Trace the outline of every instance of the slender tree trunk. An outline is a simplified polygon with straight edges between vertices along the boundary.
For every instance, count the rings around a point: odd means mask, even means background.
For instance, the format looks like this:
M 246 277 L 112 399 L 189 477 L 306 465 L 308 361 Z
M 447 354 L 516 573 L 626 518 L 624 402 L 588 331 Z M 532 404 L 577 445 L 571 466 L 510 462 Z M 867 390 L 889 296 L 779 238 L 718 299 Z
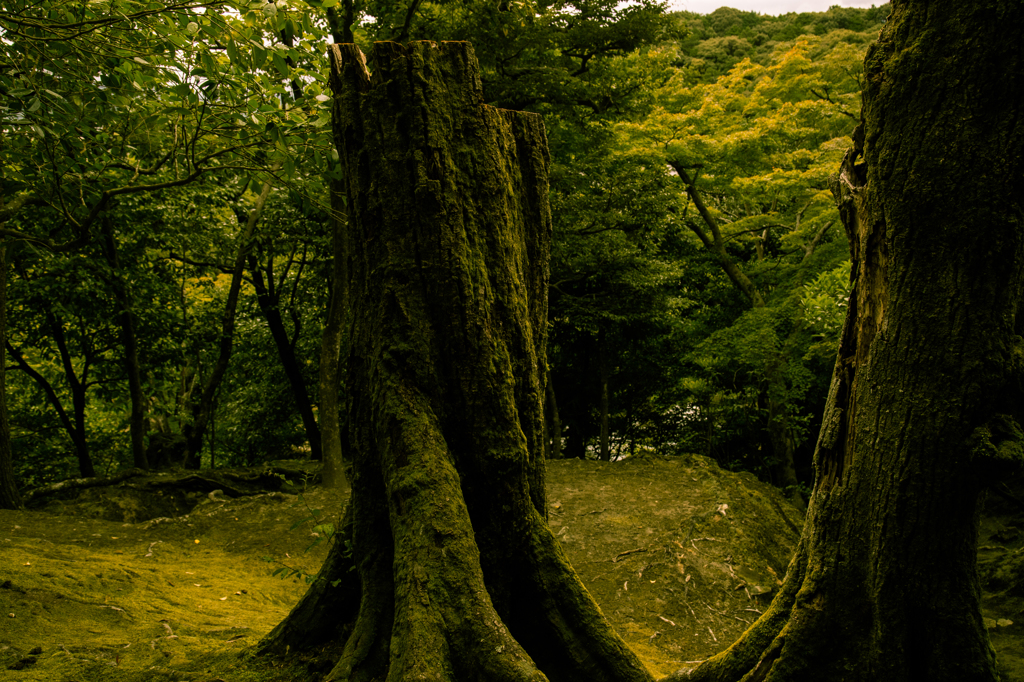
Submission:
M 550 444 L 548 454 L 549 459 L 561 459 L 563 456 L 562 424 L 560 418 L 557 403 L 557 398 L 553 383 L 553 377 L 549 365 L 546 370 L 547 375 L 545 408 L 548 416 L 549 431 L 548 436 Z
M 145 470 L 149 468 L 146 450 L 146 398 L 143 391 L 132 297 L 121 271 L 116 242 L 109 222 L 102 220 L 105 257 L 113 273 L 111 284 L 120 309 L 119 322 L 124 353 L 125 368 L 128 380 L 131 411 L 129 427 L 134 467 Z
M 585 460 L 587 448 L 587 437 L 578 421 L 574 422 L 570 420 L 568 427 L 568 435 L 566 441 L 566 454 L 570 458 Z
M 805 501 L 799 491 L 795 463 L 796 441 L 793 432 L 792 423 L 792 417 L 789 413 L 790 406 L 779 402 L 769 395 L 767 401 L 768 423 L 767 429 L 772 448 L 776 461 L 774 468 L 775 484 L 784 491 L 788 498 L 801 507 L 805 506 Z
M 703 199 L 685 165 L 674 159 L 670 164 L 684 184 L 685 189 L 707 228 L 707 233 L 694 222 L 686 223 L 693 233 L 701 240 L 707 250 L 714 254 L 723 270 L 737 289 L 745 295 L 753 308 L 764 308 L 767 302 L 755 285 L 739 267 L 725 249 L 725 243 L 718 223 L 704 203 Z M 769 420 L 766 428 L 776 461 L 775 472 L 779 488 L 788 489 L 790 496 L 802 505 L 803 501 L 798 492 L 795 463 L 795 442 L 792 428 L 788 418 L 789 406 L 780 404 L 776 401 L 769 408 Z M 780 392 L 785 390 L 785 381 L 779 367 L 774 367 L 765 374 L 770 385 L 769 392 Z M 761 241 L 758 246 L 758 261 L 763 257 Z M 783 363 L 781 356 L 772 362 Z M 765 239 L 768 233 L 766 228 Z
M 708 228 L 710 235 L 693 222 L 686 222 L 688 226 L 710 252 L 714 254 L 723 270 L 733 283 L 748 299 L 753 307 L 765 307 L 765 300 L 757 288 L 729 255 L 725 248 L 725 243 L 717 221 L 705 205 L 700 193 L 696 187 L 694 178 L 690 176 L 687 168 L 680 160 L 670 160 L 669 164 L 683 182 L 685 190 Z
M 73 416 L 75 428 L 72 434 L 81 477 L 87 478 L 96 476 L 94 465 L 91 459 L 86 432 L 86 424 L 85 411 L 87 403 L 85 386 L 72 386 L 72 394 Z
M 280 297 L 277 291 L 271 291 L 269 287 L 272 283 L 264 280 L 263 273 L 255 256 L 250 253 L 248 257 L 249 267 L 257 297 L 257 302 L 269 329 L 290 387 L 295 405 L 302 421 L 311 452 L 311 459 L 319 461 L 323 458 L 320 432 L 305 383 L 301 367 L 296 357 L 294 347 L 288 334 L 280 310 Z
M 346 244 L 344 192 L 344 183 L 333 179 L 330 184 L 333 237 L 333 259 L 331 281 L 331 293 L 326 324 L 321 343 L 319 385 L 320 404 L 319 413 L 323 452 L 322 478 L 324 486 L 331 488 L 339 487 L 343 473 L 343 453 L 341 443 L 339 400 L 339 373 L 344 322 L 348 309 L 348 250 Z
M 212 417 L 216 393 L 229 365 L 233 344 L 235 316 L 247 255 L 251 246 L 256 227 L 271 189 L 270 182 L 265 182 L 254 206 L 250 211 L 244 231 L 240 236 L 238 249 L 233 266 L 232 275 L 222 320 L 218 357 L 203 387 L 198 404 L 191 408 L 191 419 L 184 423 L 182 430 L 186 440 L 186 453 L 185 464 L 186 468 L 198 469 L 200 465 L 203 439 L 207 427 Z M 184 394 L 190 396 L 193 391 L 189 390 Z
M 6 365 L 0 353 L 0 509 L 17 509 L 21 507 L 22 502 L 13 471 L 9 424 L 7 411 L 6 388 Z M 7 294 L 6 290 L 7 278 L 6 244 L 0 237 L 0 348 L 6 346 L 7 320 Z
M 65 376 L 71 393 L 72 401 L 71 425 L 68 430 L 74 446 L 81 477 L 91 478 L 96 476 L 88 445 L 85 414 L 87 403 L 87 379 L 89 355 L 83 358 L 83 367 L 79 375 L 75 370 L 72 357 L 64 331 L 64 323 L 62 318 L 49 311 L 47 318 L 51 333 L 57 346 Z
M 467 43 L 418 42 L 405 46 L 375 43 L 372 79 L 355 45 L 332 46 L 332 85 L 335 91 L 335 135 L 348 183 L 353 325 L 348 364 L 347 450 L 353 455 L 353 557 L 362 586 L 359 611 L 341 659 L 327 680 L 405 679 L 523 681 L 546 679 L 633 682 L 651 677 L 610 627 L 568 563 L 543 518 L 543 368 L 545 364 L 550 215 L 547 203 L 547 148 L 541 117 L 484 106 L 476 57 Z
M 602 461 L 610 461 L 609 424 L 609 411 L 610 407 L 609 384 L 610 372 L 603 329 L 599 334 L 598 343 L 598 368 L 600 391 L 599 405 L 600 415 L 600 451 L 599 456 Z
M 993 654 L 981 617 L 976 563 L 979 495 L 985 486 L 1021 466 L 1024 438 L 1021 426 L 1024 281 L 1024 48 L 1018 29 L 1024 22 L 1024 3 L 999 1 L 905 0 L 896 3 L 879 39 L 867 52 L 862 122 L 833 187 L 851 244 L 854 287 L 815 457 L 816 480 L 799 549 L 777 598 L 763 617 L 728 650 L 674 680 L 791 682 L 797 680 L 860 682 L 989 682 L 997 679 Z

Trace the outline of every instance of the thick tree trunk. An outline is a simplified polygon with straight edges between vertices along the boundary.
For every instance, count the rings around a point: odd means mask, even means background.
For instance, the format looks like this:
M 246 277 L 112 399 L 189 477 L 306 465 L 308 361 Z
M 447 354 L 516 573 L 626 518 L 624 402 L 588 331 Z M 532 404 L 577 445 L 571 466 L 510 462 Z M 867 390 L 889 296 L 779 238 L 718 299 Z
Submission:
M 768 612 L 727 651 L 675 680 L 762 680 L 988 682 L 998 678 L 981 615 L 976 571 L 977 499 L 986 484 L 1021 463 L 1024 440 L 1020 423 L 1024 284 L 1024 45 L 1019 36 L 1024 10 L 1021 2 L 896 1 L 886 27 L 867 57 L 862 126 L 834 184 L 852 250 L 854 288 L 815 458 L 816 479 L 801 543 L 781 591 Z
M 6 396 L 6 365 L 0 350 L 0 509 L 17 509 L 21 507 L 22 501 L 16 483 L 12 465 L 12 458 Z M 7 275 L 6 246 L 0 237 L 0 349 L 6 345 L 7 319 L 7 295 L 6 291 Z
M 330 188 L 333 238 L 333 259 L 331 279 L 331 292 L 327 318 L 321 342 L 319 373 L 319 393 L 320 397 L 319 414 L 323 453 L 322 477 L 323 485 L 330 488 L 339 487 L 343 473 L 343 454 L 341 442 L 339 403 L 339 373 L 344 322 L 348 309 L 348 250 L 346 244 L 344 192 L 344 182 L 332 179 Z
M 284 323 L 280 310 L 280 296 L 278 290 L 270 290 L 273 283 L 272 279 L 264 280 L 262 270 L 256 257 L 250 253 L 248 260 L 252 280 L 257 296 L 258 305 L 271 333 L 281 364 L 289 383 L 296 409 L 300 415 L 310 449 L 310 458 L 318 461 L 322 459 L 322 448 L 321 433 L 314 414 L 300 364 L 295 354 L 295 350 Z
M 111 284 L 120 309 L 119 322 L 124 353 L 125 368 L 128 380 L 131 409 L 129 428 L 134 467 L 145 470 L 149 468 L 146 450 L 146 400 L 142 387 L 141 373 L 132 297 L 127 285 L 122 276 L 116 242 L 110 226 L 104 219 L 103 226 L 104 254 L 113 273 Z
M 332 46 L 332 82 L 335 93 L 335 134 L 348 182 L 353 324 L 348 364 L 347 449 L 353 460 L 353 554 L 362 588 L 358 618 L 330 680 L 410 679 L 511 681 L 544 680 L 650 680 L 649 674 L 613 631 L 569 565 L 543 516 L 543 382 L 539 374 L 545 363 L 550 214 L 547 203 L 547 149 L 541 117 L 483 106 L 478 65 L 468 43 L 410 43 L 376 43 L 372 58 L 374 76 L 366 73 L 364 57 L 354 45 Z

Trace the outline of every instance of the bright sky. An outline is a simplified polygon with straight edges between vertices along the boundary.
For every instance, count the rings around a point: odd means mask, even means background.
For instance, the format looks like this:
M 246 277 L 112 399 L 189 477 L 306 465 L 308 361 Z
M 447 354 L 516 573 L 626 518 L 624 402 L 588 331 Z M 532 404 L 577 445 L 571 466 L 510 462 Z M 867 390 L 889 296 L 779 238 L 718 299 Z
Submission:
M 836 5 L 847 7 L 869 8 L 873 5 L 878 6 L 882 5 L 887 0 L 669 0 L 670 9 L 677 10 L 684 10 L 704 14 L 709 14 L 719 7 L 726 6 L 745 11 L 752 11 L 769 15 L 778 15 L 793 12 L 824 12 L 831 6 Z

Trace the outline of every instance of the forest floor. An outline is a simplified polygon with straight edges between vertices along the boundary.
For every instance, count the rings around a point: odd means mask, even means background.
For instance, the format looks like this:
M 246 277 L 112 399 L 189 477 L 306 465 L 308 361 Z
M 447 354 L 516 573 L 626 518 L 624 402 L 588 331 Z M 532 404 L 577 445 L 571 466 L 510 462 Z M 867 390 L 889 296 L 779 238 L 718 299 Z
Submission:
M 109 487 L 84 490 L 75 499 L 51 502 L 41 509 L 0 514 L 0 681 L 92 682 L 193 681 L 197 682 L 300 681 L 318 679 L 299 662 L 257 661 L 247 653 L 291 608 L 307 587 L 299 576 L 283 580 L 270 574 L 284 565 L 313 574 L 326 554 L 326 543 L 316 544 L 310 509 L 323 510 L 317 524 L 338 516 L 348 493 L 307 484 L 314 470 L 310 463 L 286 462 L 292 481 L 270 476 L 275 492 L 258 493 L 256 488 L 221 477 L 223 493 L 210 493 L 215 481 L 189 474 L 152 474 Z M 725 472 L 703 457 L 647 458 L 614 463 L 571 460 L 548 464 L 549 522 L 583 580 L 611 621 L 656 677 L 692 665 L 727 647 L 765 609 L 783 576 L 800 531 L 801 514 L 774 489 L 749 475 Z M 1024 682 L 1024 509 L 1003 498 L 992 497 L 983 520 L 979 556 L 986 622 L 1005 682 Z M 260 470 L 219 473 L 253 482 Z

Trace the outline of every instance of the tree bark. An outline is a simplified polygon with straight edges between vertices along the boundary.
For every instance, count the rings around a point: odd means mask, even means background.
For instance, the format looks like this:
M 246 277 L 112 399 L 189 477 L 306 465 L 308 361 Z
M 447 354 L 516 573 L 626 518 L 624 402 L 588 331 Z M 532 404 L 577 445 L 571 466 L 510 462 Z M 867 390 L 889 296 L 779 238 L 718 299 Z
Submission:
M 348 250 L 346 244 L 344 192 L 344 182 L 331 180 L 330 188 L 333 237 L 333 258 L 331 280 L 331 293 L 326 324 L 321 342 L 319 373 L 319 415 L 323 454 L 322 477 L 323 485 L 330 488 L 339 487 L 343 473 L 343 452 L 341 444 L 339 401 L 339 376 L 344 322 L 348 309 Z
M 346 507 L 329 551 L 315 581 L 285 619 L 258 644 L 257 650 L 263 654 L 285 655 L 292 651 L 306 651 L 334 642 L 344 643 L 350 635 L 360 608 L 361 585 L 352 556 L 353 506 L 350 502 Z
M 132 298 L 126 282 L 122 276 L 116 242 L 111 228 L 107 220 L 102 220 L 104 253 L 113 274 L 110 282 L 120 309 L 119 322 L 124 353 L 125 368 L 128 380 L 131 409 L 129 428 L 134 467 L 145 470 L 149 468 L 146 450 L 146 398 L 143 392 Z
M 536 680 L 647 681 L 651 676 L 612 630 L 570 566 L 543 518 L 543 399 L 550 234 L 546 139 L 540 116 L 485 107 L 476 59 L 468 43 L 417 42 L 406 46 L 376 42 L 372 56 L 374 76 L 367 74 L 363 54 L 353 45 L 331 46 L 332 83 L 335 93 L 335 137 L 348 179 L 352 328 L 347 374 L 347 449 L 353 460 L 353 556 L 362 585 L 359 612 L 341 658 L 327 680 L 404 679 L 518 681 Z
M 863 120 L 833 187 L 851 243 L 854 287 L 815 457 L 816 481 L 801 542 L 781 591 L 766 614 L 728 650 L 674 680 L 765 680 L 987 682 L 998 679 L 981 615 L 976 564 L 979 495 L 986 485 L 1021 465 L 1024 442 L 1021 426 L 1024 278 L 1024 46 L 1018 36 L 1024 13 L 1022 3 L 905 0 L 896 3 L 879 39 L 866 56 Z
M 6 395 L 6 364 L 2 359 L 2 353 L 0 353 L 0 509 L 18 509 L 23 505 L 16 482 L 13 469 Z M 6 292 L 7 274 L 6 245 L 0 236 L 0 349 L 6 345 L 7 321 L 7 296 Z

